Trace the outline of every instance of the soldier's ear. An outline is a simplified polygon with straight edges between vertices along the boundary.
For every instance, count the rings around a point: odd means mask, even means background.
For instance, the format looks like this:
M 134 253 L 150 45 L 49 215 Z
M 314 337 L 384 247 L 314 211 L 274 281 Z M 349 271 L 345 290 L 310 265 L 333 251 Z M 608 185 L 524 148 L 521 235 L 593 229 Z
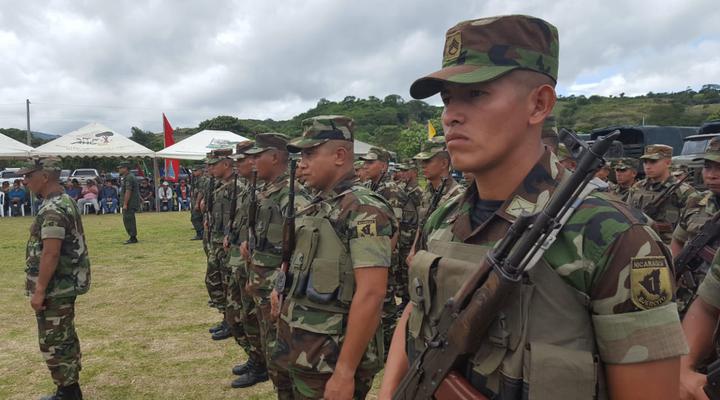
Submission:
M 557 99 L 555 90 L 550 84 L 544 84 L 537 87 L 530 92 L 531 111 L 528 122 L 531 125 L 537 125 L 542 126 L 546 118 L 551 115 Z

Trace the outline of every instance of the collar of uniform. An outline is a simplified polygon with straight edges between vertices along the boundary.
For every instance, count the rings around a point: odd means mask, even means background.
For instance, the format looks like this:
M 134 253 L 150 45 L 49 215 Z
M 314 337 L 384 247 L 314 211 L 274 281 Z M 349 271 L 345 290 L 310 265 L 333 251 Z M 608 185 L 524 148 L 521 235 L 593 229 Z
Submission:
M 471 225 L 470 212 L 459 213 L 452 229 L 453 234 L 460 240 L 465 241 L 481 230 L 492 220 L 497 217 L 501 218 L 512 224 L 522 211 L 533 212 L 542 193 L 543 201 L 547 201 L 565 172 L 564 168 L 558 163 L 552 153 L 547 150 L 533 167 L 520 184 L 498 209 L 493 218 L 489 218 L 485 223 L 473 230 Z M 478 198 L 477 187 L 473 183 L 462 197 L 458 210 L 466 209 L 471 210 Z
M 317 195 L 324 200 L 329 200 L 334 198 L 344 193 L 354 185 L 355 173 L 353 169 L 341 179 L 333 188 L 326 192 Z
M 270 182 L 266 182 L 263 188 L 263 192 L 268 195 L 276 192 L 287 186 L 288 186 L 289 176 L 287 172 L 285 172 Z

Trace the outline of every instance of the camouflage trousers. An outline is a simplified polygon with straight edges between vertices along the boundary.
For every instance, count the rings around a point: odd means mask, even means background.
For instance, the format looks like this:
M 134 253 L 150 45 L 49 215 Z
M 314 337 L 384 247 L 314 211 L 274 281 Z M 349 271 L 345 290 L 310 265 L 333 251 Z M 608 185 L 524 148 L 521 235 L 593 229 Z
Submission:
M 312 332 L 297 328 L 292 328 L 282 317 L 278 322 L 278 336 L 277 345 L 273 353 L 273 361 L 288 371 L 293 390 L 293 399 L 319 399 L 323 397 L 325 386 L 332 374 L 340 353 L 341 343 L 343 339 L 342 335 L 338 336 Z M 354 399 L 364 399 L 371 388 L 375 374 L 379 371 L 381 364 L 367 355 L 377 354 L 381 339 L 377 336 L 371 341 L 355 374 Z
M 194 229 L 195 229 L 196 233 L 198 236 L 202 236 L 204 228 L 203 227 L 203 215 L 200 211 L 193 208 L 191 211 L 191 217 L 190 219 Z
M 401 250 L 399 256 L 399 262 L 391 269 L 390 273 L 392 274 L 395 285 L 395 296 L 401 298 L 403 304 L 407 304 L 409 301 L 409 287 L 408 266 L 405 260 L 409 253 L 409 249 L 404 251 Z
M 225 318 L 236 341 L 245 351 L 252 363 L 260 367 L 265 366 L 265 357 L 263 352 L 257 311 L 254 304 L 252 296 L 244 289 L 247 282 L 247 270 L 245 261 L 242 257 L 237 246 L 232 246 L 229 252 L 228 265 L 231 271 L 227 291 L 227 304 Z
M 136 210 L 133 208 L 128 208 L 127 210 L 123 211 L 122 216 L 124 226 L 127 233 L 131 238 L 137 236 L 136 220 L 135 215 Z
M 56 386 L 67 386 L 78 382 L 81 365 L 81 358 L 80 343 L 74 326 L 75 307 L 75 297 L 68 298 L 46 299 L 45 309 L 36 313 L 38 328 L 39 347 L 51 374 L 53 380 Z
M 260 335 L 269 375 L 277 391 L 278 397 L 281 400 L 293 398 L 292 382 L 288 371 L 277 363 L 272 360 L 272 355 L 277 343 L 277 324 L 272 320 L 270 297 L 278 272 L 277 268 L 260 267 L 249 264 L 248 292 L 252 295 L 260 326 Z
M 225 312 L 226 302 L 226 288 L 228 284 L 229 272 L 227 261 L 227 254 L 222 243 L 210 242 L 205 280 L 206 287 L 209 295 L 209 300 L 208 304 L 212 307 L 217 309 L 221 312 Z

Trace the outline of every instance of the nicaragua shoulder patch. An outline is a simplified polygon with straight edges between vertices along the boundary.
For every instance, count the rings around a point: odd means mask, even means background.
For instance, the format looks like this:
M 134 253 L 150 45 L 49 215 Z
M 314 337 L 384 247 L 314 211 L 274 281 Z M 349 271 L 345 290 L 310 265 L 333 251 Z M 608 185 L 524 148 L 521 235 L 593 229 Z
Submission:
M 630 283 L 631 289 L 631 299 L 634 304 L 641 309 L 646 310 L 668 304 L 672 301 L 672 286 L 669 267 L 666 258 L 662 256 L 649 256 L 647 257 L 636 257 L 631 259 Z
M 363 221 L 358 221 L 357 226 L 357 235 L 359 238 L 373 236 L 377 236 L 377 226 L 375 220 L 361 220 Z

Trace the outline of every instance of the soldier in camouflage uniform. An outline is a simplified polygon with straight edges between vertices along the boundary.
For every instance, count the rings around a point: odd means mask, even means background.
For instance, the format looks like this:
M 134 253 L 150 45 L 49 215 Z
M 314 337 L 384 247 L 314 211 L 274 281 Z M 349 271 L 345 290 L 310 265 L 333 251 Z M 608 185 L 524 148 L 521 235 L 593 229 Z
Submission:
M 271 360 L 271 353 L 275 346 L 277 330 L 271 314 L 270 294 L 274 288 L 281 262 L 282 250 L 283 216 L 286 214 L 289 200 L 289 177 L 287 172 L 288 158 L 287 143 L 289 139 L 285 135 L 278 133 L 263 133 L 256 136 L 255 147 L 246 151 L 247 156 L 253 157 L 257 173 L 258 183 L 262 182 L 257 195 L 256 224 L 255 243 L 251 247 L 246 241 L 242 246 L 242 251 L 248 262 L 248 278 L 245 288 L 252 297 L 260 326 L 260 332 L 262 351 L 265 356 L 267 371 L 261 371 L 266 381 L 268 373 L 277 390 L 279 399 L 293 399 L 292 384 L 289 373 Z M 296 184 L 295 205 L 301 208 L 310 203 L 302 190 L 298 192 Z M 245 386 L 250 386 L 260 381 L 256 371 L 250 370 L 243 376 L 246 380 Z M 250 255 L 249 248 L 254 249 Z
M 191 240 L 202 240 L 203 236 L 203 215 L 201 209 L 201 204 L 205 187 L 208 183 L 206 178 L 204 175 L 204 164 L 196 164 L 193 170 L 190 184 L 191 186 L 191 200 L 192 204 L 191 215 L 191 222 L 197 234 Z
M 612 195 L 594 192 L 584 199 L 540 261 L 525 272 L 521 283 L 502 306 L 487 332 L 479 338 L 480 350 L 454 369 L 487 398 L 520 399 L 673 398 L 678 392 L 677 370 L 680 357 L 687 349 L 674 302 L 670 263 L 659 237 L 645 224 L 643 215 L 630 210 Z M 535 212 L 543 208 L 552 192 L 570 172 L 561 166 L 555 156 L 541 145 L 541 125 L 554 106 L 558 63 L 558 38 L 556 28 L 539 18 L 517 15 L 462 22 L 447 32 L 443 69 L 414 82 L 410 91 L 414 98 L 426 98 L 440 91 L 445 106 L 442 121 L 453 165 L 460 170 L 473 172 L 476 181 L 463 196 L 457 196 L 434 212 L 424 228 L 426 251 L 417 252 L 411 260 L 410 279 L 418 290 L 411 291 L 411 301 L 396 330 L 379 398 L 388 399 L 420 350 L 425 348 L 445 303 L 481 263 L 487 251 L 505 234 L 511 222 L 524 212 Z
M 683 329 L 689 345 L 689 353 L 682 358 L 680 376 L 680 400 L 708 399 L 702 387 L 708 384 L 706 374 L 697 370 L 707 365 L 707 360 L 715 359 L 717 350 L 716 328 L 720 318 L 720 252 L 716 252 L 715 256 L 711 264 L 709 271 L 700 285 L 697 293 L 697 297 L 690 306 L 683 320 Z
M 613 166 L 615 173 L 617 183 L 612 188 L 612 192 L 616 194 L 622 201 L 627 202 L 629 190 L 636 182 L 635 181 L 637 174 L 636 160 L 629 158 L 623 158 L 616 161 Z
M 418 210 L 419 217 L 418 221 L 423 221 L 427 216 L 427 212 L 431 204 L 433 196 L 441 185 L 443 177 L 447 179 L 440 201 L 437 205 L 443 204 L 453 197 L 463 192 L 463 187 L 456 182 L 450 175 L 450 159 L 443 142 L 430 142 L 430 148 L 414 156 L 413 160 L 419 161 L 426 179 L 427 184 L 423 193 L 421 204 Z
M 225 246 L 225 238 L 230 226 L 231 221 L 233 194 L 237 193 L 236 182 L 232 161 L 229 157 L 232 153 L 232 149 L 219 149 L 211 152 L 208 162 L 210 170 L 218 185 L 211 194 L 211 204 L 208 208 L 207 228 L 208 232 L 208 258 L 205 282 L 210 299 L 209 304 L 223 314 L 222 327 L 211 334 L 213 340 L 223 340 L 232 336 L 224 315 L 226 304 L 226 290 L 230 273 L 228 265 L 228 255 Z
M 402 172 L 402 179 L 404 183 L 404 188 L 403 188 L 410 199 L 414 204 L 416 208 L 421 207 L 423 192 L 418 183 L 417 167 L 414 162 L 402 163 L 399 167 Z
M 627 202 L 630 206 L 642 210 L 647 213 L 646 207 L 651 203 L 667 189 L 676 183 L 677 179 L 672 176 L 669 169 L 672 155 L 672 147 L 660 144 L 646 146 L 644 155 L 640 157 L 643 163 L 646 178 L 638 182 L 630 188 L 628 195 Z M 656 213 L 648 216 L 654 221 L 652 225 L 665 244 L 670 245 L 673 231 L 679 220 L 681 211 L 685 206 L 688 198 L 697 191 L 690 185 L 683 183 L 663 202 Z
M 407 282 L 407 266 L 403 259 L 408 255 L 414 240 L 418 223 L 418 214 L 417 207 L 400 187 L 388 177 L 388 164 L 390 160 L 390 155 L 387 151 L 377 147 L 373 147 L 359 159 L 364 162 L 364 171 L 370 182 L 370 189 L 381 196 L 388 202 L 400 224 L 399 239 L 397 248 L 393 250 L 393 261 L 390 272 L 388 288 L 388 294 L 384 303 L 382 321 L 386 353 L 389 349 L 390 343 L 395 326 L 398 313 L 395 297 L 401 297 L 403 306 L 409 301 Z
M 382 305 L 386 292 L 388 272 L 398 233 L 398 222 L 383 198 L 361 186 L 354 186 L 352 118 L 340 116 L 318 116 L 303 121 L 304 134 L 288 144 L 290 152 L 302 152 L 301 164 L 306 170 L 306 183 L 321 192 L 308 207 L 298 212 L 296 222 L 296 244 L 289 267 L 291 279 L 283 292 L 286 296 L 278 322 L 278 340 L 272 359 L 290 372 L 295 399 L 363 399 L 371 387 L 373 377 L 383 366 L 383 335 L 379 325 Z M 278 312 L 278 292 L 273 290 L 273 311 Z
M 224 246 L 228 254 L 228 266 L 229 272 L 226 297 L 225 321 L 237 344 L 243 348 L 248 357 L 247 362 L 239 364 L 233 367 L 232 371 L 234 375 L 240 375 L 230 384 L 234 388 L 247 387 L 247 377 L 243 377 L 252 369 L 261 373 L 266 369 L 261 347 L 259 324 L 252 298 L 245 288 L 247 281 L 247 269 L 246 262 L 240 252 L 240 244 L 247 238 L 247 216 L 248 202 L 250 190 L 249 179 L 252 173 L 253 163 L 252 157 L 247 157 L 245 152 L 253 146 L 254 142 L 247 140 L 237 144 L 235 154 L 231 158 L 236 161 L 236 169 L 238 176 L 238 183 L 236 206 L 231 225 L 226 228 L 226 237 L 224 241 Z M 266 372 L 263 380 L 267 380 Z
M 26 294 L 31 297 L 30 304 L 36 314 L 40 350 L 45 360 L 57 389 L 55 395 L 42 398 L 49 400 L 72 400 L 83 399 L 78 381 L 81 368 L 81 357 L 80 344 L 74 325 L 76 297 L 87 292 L 90 285 L 90 264 L 80 212 L 74 200 L 69 197 L 59 183 L 60 167 L 51 160 L 37 160 L 17 172 L 24 176 L 27 187 L 43 199 L 32 225 L 26 251 Z
M 119 196 L 121 203 L 124 227 L 130 238 L 123 244 L 133 244 L 138 242 L 137 237 L 137 231 L 135 214 L 140 208 L 139 186 L 136 178 L 133 173 L 129 172 L 130 162 L 121 162 L 118 166 L 119 172 L 123 179 Z

